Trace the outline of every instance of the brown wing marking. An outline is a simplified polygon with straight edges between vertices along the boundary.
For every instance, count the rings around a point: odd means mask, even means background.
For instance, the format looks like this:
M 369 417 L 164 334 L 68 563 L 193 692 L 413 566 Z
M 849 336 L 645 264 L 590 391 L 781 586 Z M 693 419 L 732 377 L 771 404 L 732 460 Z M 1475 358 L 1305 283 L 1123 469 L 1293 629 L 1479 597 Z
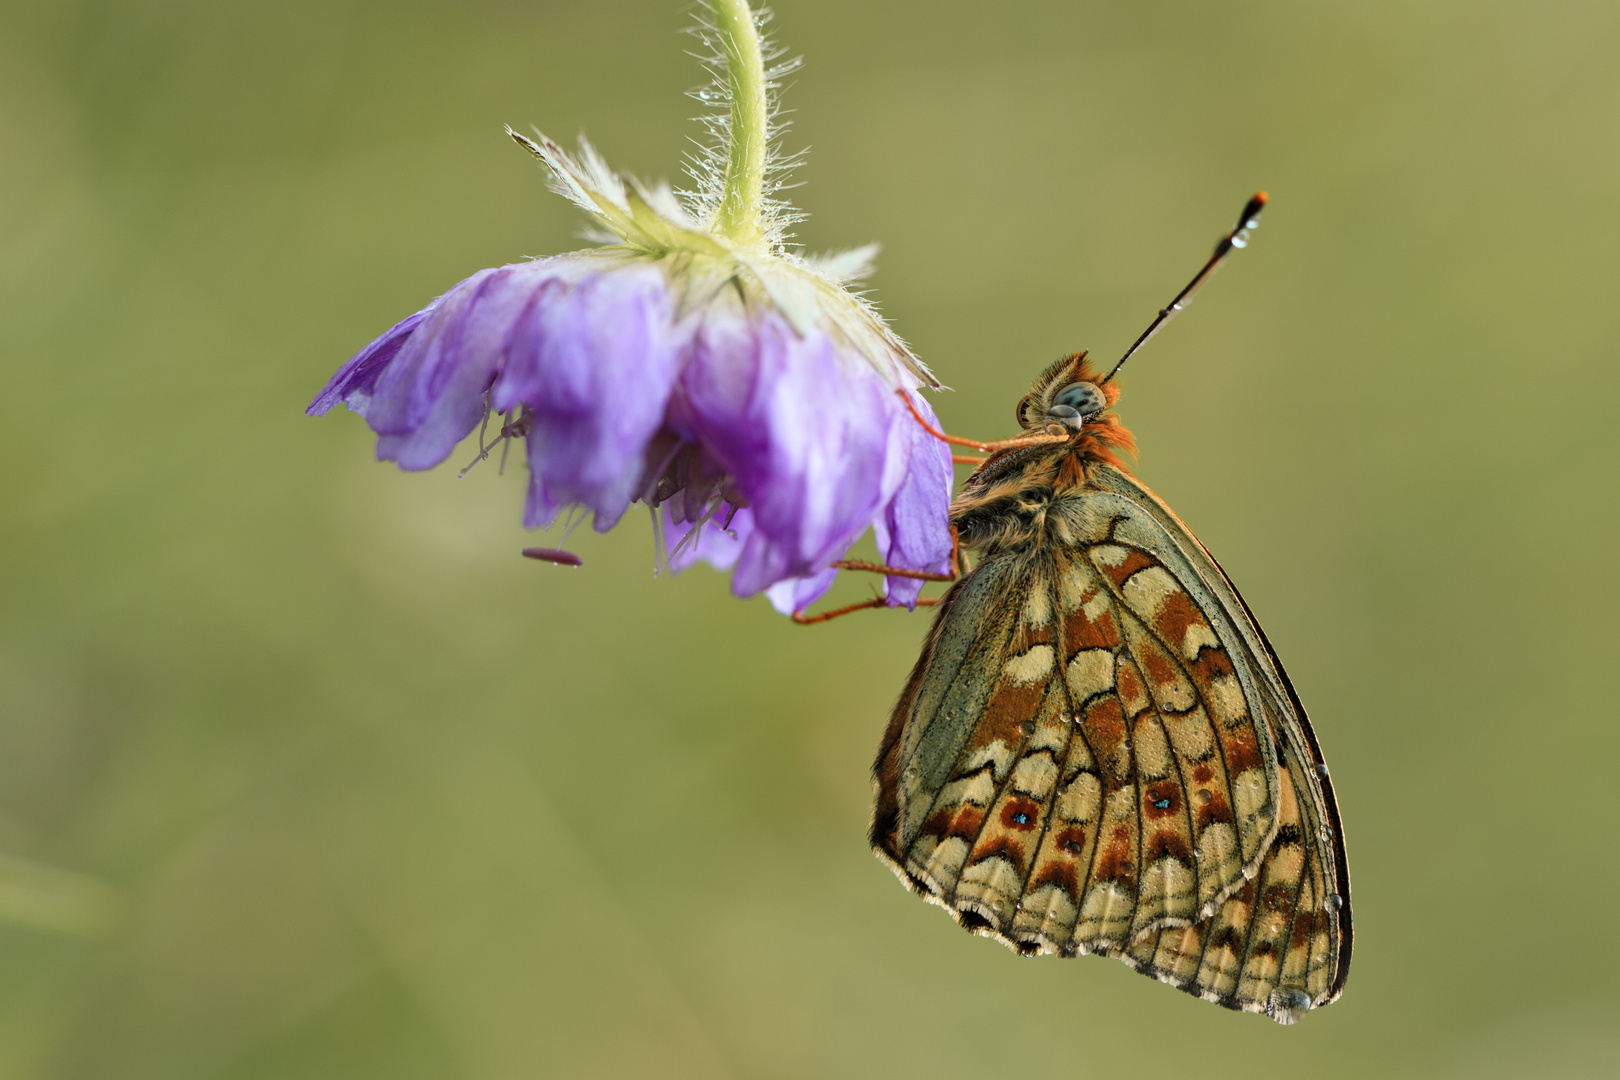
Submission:
M 1305 1011 L 1335 999 L 1333 967 L 1339 952 L 1336 909 L 1327 888 L 1331 855 L 1309 801 L 1298 797 L 1308 782 L 1300 757 L 1279 737 L 1284 768 L 1279 770 L 1278 830 L 1255 878 L 1223 901 L 1210 920 L 1186 927 L 1167 927 L 1136 941 L 1119 955 L 1138 970 L 1228 1008 L 1267 1013 L 1282 1023 L 1293 1023 Z
M 922 813 L 914 836 L 873 837 L 889 857 L 925 891 L 956 908 L 1003 926 L 1019 897 L 1033 843 L 1028 834 L 1043 816 L 1052 785 L 1046 779 L 1063 756 L 1068 736 L 1054 744 L 1056 704 L 1047 702 L 1054 657 L 1045 575 L 1036 566 L 1016 575 L 1011 586 L 971 614 L 985 625 L 930 718 L 920 698 L 913 720 L 963 734 L 949 743 L 950 759 L 936 753 L 934 771 L 942 779 L 931 794 L 923 784 L 915 801 Z M 919 755 L 927 756 L 927 735 L 915 741 Z
M 998 932 L 1005 932 L 1020 914 L 1027 880 L 1053 806 L 1072 737 L 1072 725 L 1066 722 L 1062 695 L 1052 680 L 1050 633 L 1042 644 L 1041 706 L 1020 723 L 1016 735 L 1020 751 L 986 816 L 953 897 L 959 910 L 978 915 Z M 997 699 L 1016 699 L 1016 681 L 1010 677 Z M 994 727 L 991 723 L 981 722 L 978 739 Z M 1016 656 L 1007 663 L 1009 671 L 1017 664 Z
M 1085 720 L 1068 711 L 1065 697 L 1059 695 L 1066 707 L 1059 717 L 1071 730 L 1067 753 L 1027 883 L 1025 894 L 1014 920 L 1011 936 L 1020 952 L 1069 952 L 1079 914 L 1079 901 L 1095 852 L 1099 831 L 1104 788 L 1096 761 L 1082 732 L 1072 730 Z
M 1057 553 L 1022 598 L 1022 614 L 1007 639 L 1006 661 L 948 782 L 942 788 L 906 861 L 911 874 L 980 930 L 996 934 L 1022 952 L 1113 952 L 1165 926 L 1193 923 L 1255 871 L 1275 817 L 1258 756 L 1246 709 L 1217 734 L 1195 677 L 1144 621 L 1143 580 L 1163 579 L 1159 600 L 1175 592 L 1169 575 L 1139 551 L 1133 563 L 1107 547 Z M 1206 625 L 1193 658 L 1218 671 L 1217 645 Z M 1234 805 L 1247 813 L 1244 831 L 1234 819 Z M 1053 678 L 1061 656 L 1062 680 Z
M 1228 730 L 1219 733 L 1209 719 L 1210 707 L 1189 664 L 1148 628 L 1173 599 L 1191 605 L 1164 568 L 1144 552 L 1104 543 L 1057 560 L 1058 595 L 1065 645 L 1067 686 L 1078 707 L 1083 735 L 1098 763 L 1100 827 L 1088 860 L 1073 951 L 1117 948 L 1164 925 L 1184 925 L 1209 912 L 1254 869 L 1274 819 L 1264 771 L 1247 711 L 1228 716 Z M 1225 661 L 1217 639 L 1194 607 L 1199 632 L 1182 625 L 1175 640 L 1208 670 Z M 1234 820 L 1234 805 L 1246 813 L 1245 829 Z
M 989 665 L 999 655 L 1012 629 L 1005 615 L 1007 593 L 1017 584 L 1016 559 L 987 559 L 956 583 L 943 598 L 911 676 L 892 711 L 873 769 L 875 796 L 870 835 L 873 846 L 909 885 L 931 893 L 939 890 L 916 879 L 904 860 L 958 757 L 976 715 L 991 690 Z
M 1199 877 L 1198 909 L 1204 914 L 1236 887 L 1244 874 L 1253 874 L 1277 820 L 1261 736 L 1243 686 L 1209 618 L 1173 574 L 1148 551 L 1121 544 L 1097 544 L 1088 549 L 1090 557 L 1118 601 L 1127 647 L 1141 670 L 1174 755 L 1191 819 Z

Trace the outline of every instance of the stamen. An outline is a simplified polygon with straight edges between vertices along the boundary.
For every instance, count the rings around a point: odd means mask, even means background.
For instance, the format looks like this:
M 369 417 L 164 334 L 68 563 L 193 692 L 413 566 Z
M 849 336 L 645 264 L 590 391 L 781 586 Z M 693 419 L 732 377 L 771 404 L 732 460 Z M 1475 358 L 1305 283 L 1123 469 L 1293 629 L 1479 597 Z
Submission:
M 650 505 L 652 497 L 656 494 L 659 482 L 681 449 L 688 445 L 685 441 L 677 439 L 672 445 L 657 468 L 649 473 L 649 480 L 646 488 L 640 496 L 641 501 Z
M 478 463 L 488 459 L 489 453 L 498 443 L 503 449 L 498 475 L 504 475 L 511 440 L 526 435 L 530 430 L 532 415 L 527 406 L 522 406 L 515 421 L 508 420 L 512 411 L 502 412 L 503 424 L 494 442 L 485 443 L 484 438 L 491 410 L 488 391 L 486 392 L 484 414 L 480 425 L 478 455 L 458 473 L 458 478 L 463 478 Z
M 711 498 L 704 512 L 660 565 L 655 568 L 655 578 L 671 565 L 676 557 L 690 545 L 695 546 L 702 528 L 710 520 L 722 501 L 718 494 Z
M 465 467 L 458 472 L 458 478 L 464 478 L 471 469 L 479 462 L 487 459 L 487 448 L 484 443 L 484 439 L 491 410 L 490 394 L 487 390 L 483 395 L 484 399 L 483 413 L 480 424 L 478 440 L 479 450 L 477 456 Z

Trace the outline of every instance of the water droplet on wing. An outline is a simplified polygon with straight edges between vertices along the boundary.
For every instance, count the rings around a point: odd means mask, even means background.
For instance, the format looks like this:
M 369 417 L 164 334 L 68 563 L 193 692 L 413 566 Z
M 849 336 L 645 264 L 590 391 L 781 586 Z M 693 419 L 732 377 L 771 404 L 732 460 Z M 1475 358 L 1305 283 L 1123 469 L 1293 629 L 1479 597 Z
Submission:
M 1312 1006 L 1312 1000 L 1308 994 L 1296 988 L 1280 988 L 1273 991 L 1268 1001 L 1267 1012 L 1278 1024 L 1289 1025 L 1296 1023 Z

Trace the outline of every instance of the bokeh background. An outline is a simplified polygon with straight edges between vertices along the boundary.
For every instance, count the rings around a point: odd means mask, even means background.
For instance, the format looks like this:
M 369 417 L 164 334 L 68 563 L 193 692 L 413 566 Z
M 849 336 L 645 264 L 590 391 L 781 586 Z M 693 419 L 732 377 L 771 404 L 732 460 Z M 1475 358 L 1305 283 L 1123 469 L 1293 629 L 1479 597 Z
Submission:
M 1074 1077 L 1173 1072 L 1215 1076 L 1578 1077 L 1620 1074 L 1615 668 L 1620 8 L 1605 2 L 1150 3 L 779 0 L 777 31 L 809 60 L 790 91 L 811 249 L 884 242 L 876 297 L 953 391 L 936 406 L 952 430 L 1001 436 L 1030 377 L 1060 352 L 1117 354 L 1192 271 L 1253 189 L 1274 198 L 1257 239 L 1127 371 L 1122 412 L 1143 445 L 1138 472 L 1194 526 L 1244 590 L 1292 671 L 1335 770 L 1354 870 L 1358 953 L 1344 1000 L 1291 1029 L 1216 1009 L 1102 960 L 1020 959 L 909 896 L 865 847 L 869 759 L 927 617 L 874 613 L 802 630 L 705 570 L 655 581 L 647 521 L 574 537 L 580 571 L 520 560 L 522 469 L 405 475 L 376 462 L 359 419 L 301 413 L 331 370 L 374 335 L 479 267 L 575 248 L 580 223 L 500 125 L 589 133 L 615 165 L 654 178 L 678 175 L 700 78 L 677 0 L 417 3 L 374 0 L 6 0 L 0 17 L 0 1080 L 636 1077 Z

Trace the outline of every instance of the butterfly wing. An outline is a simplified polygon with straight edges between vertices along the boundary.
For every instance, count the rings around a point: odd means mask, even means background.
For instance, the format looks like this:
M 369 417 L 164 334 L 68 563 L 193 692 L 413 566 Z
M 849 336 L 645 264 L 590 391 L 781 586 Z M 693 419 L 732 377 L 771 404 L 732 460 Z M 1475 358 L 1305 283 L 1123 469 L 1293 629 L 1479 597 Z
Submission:
M 1241 636 L 1241 664 L 1254 672 L 1271 739 L 1282 765 L 1283 805 L 1277 834 L 1255 883 L 1227 899 L 1199 940 L 1200 966 L 1195 975 L 1187 975 L 1191 940 L 1173 943 L 1144 961 L 1139 940 L 1135 956 L 1122 957 L 1146 972 L 1229 1007 L 1266 1012 L 1288 1024 L 1304 1011 L 1338 999 L 1348 975 L 1353 940 L 1350 883 L 1341 822 L 1329 772 L 1307 714 L 1272 645 L 1235 586 L 1187 526 L 1152 491 L 1125 472 L 1103 465 L 1089 474 L 1096 489 L 1125 499 L 1153 520 L 1163 541 L 1172 544 Z M 1294 890 L 1291 928 L 1283 925 L 1288 889 Z M 1172 963 L 1170 949 L 1182 957 Z
M 971 928 L 1025 952 L 1102 952 L 1228 1007 L 1271 1011 L 1302 1011 L 1295 993 L 1318 1005 L 1336 996 L 1349 951 L 1331 896 L 1344 898 L 1342 849 L 1323 840 L 1337 823 L 1314 743 L 1272 652 L 1224 575 L 1167 507 L 1122 472 L 1104 468 L 1100 484 L 1054 500 L 1047 512 L 1053 545 L 989 557 L 948 592 L 911 679 L 893 711 L 875 769 L 874 847 L 907 883 Z

